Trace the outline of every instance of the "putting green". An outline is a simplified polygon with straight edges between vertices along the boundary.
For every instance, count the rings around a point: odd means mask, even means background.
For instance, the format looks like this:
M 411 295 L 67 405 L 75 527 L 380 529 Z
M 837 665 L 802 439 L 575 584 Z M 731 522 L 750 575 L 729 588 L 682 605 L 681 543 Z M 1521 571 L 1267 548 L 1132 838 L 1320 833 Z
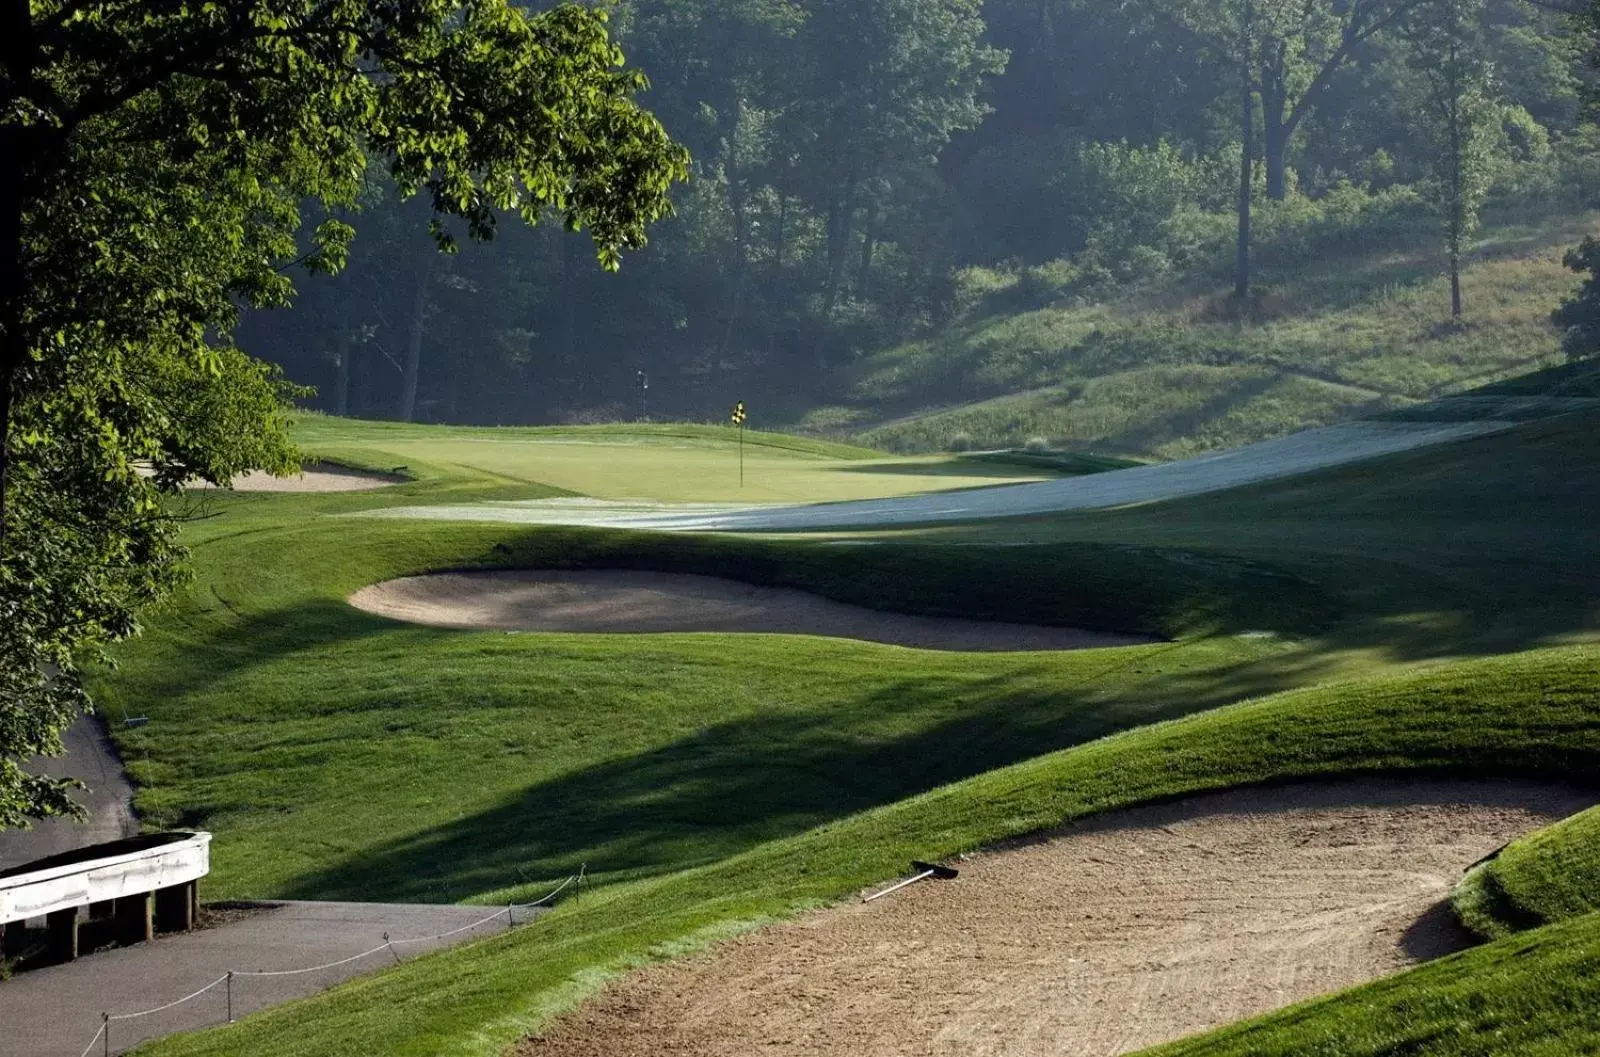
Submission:
M 607 499 L 644 499 L 669 502 L 824 502 L 887 497 L 1051 479 L 1055 475 L 1038 469 L 948 456 L 896 458 L 865 450 L 776 435 L 747 433 L 744 446 L 744 481 L 741 487 L 738 434 L 718 427 L 586 427 L 535 429 L 481 429 L 421 427 L 306 417 L 296 421 L 295 439 L 310 452 L 380 469 L 405 467 L 414 472 L 432 471 L 447 477 L 476 476 L 508 484 L 540 484 L 583 495 Z

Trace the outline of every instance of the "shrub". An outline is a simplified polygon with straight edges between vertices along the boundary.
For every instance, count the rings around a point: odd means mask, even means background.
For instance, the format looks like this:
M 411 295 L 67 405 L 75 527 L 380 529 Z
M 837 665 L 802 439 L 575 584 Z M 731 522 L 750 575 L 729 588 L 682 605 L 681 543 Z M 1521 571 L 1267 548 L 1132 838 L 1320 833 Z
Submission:
M 1027 452 L 1031 454 L 1048 454 L 1052 451 L 1052 447 L 1049 441 L 1045 438 L 1035 436 L 1028 439 L 1024 447 Z
M 955 453 L 963 453 L 973 451 L 974 443 L 972 437 L 966 433 L 957 433 L 949 438 L 946 446 L 948 451 Z
M 1553 314 L 1553 321 L 1563 332 L 1563 348 L 1571 360 L 1586 359 L 1600 354 L 1600 240 L 1591 237 L 1565 256 L 1565 265 L 1573 271 L 1588 277 L 1577 293 L 1563 303 Z

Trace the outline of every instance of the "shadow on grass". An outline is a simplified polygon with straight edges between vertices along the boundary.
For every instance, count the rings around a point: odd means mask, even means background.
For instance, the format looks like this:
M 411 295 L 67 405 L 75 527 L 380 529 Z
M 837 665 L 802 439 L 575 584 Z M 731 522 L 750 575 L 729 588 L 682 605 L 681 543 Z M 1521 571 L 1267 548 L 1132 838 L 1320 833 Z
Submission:
M 299 879 L 283 895 L 294 898 L 443 902 L 575 873 L 583 865 L 591 874 L 643 876 L 678 870 L 730 857 L 751 847 L 968 777 L 1126 729 L 1287 688 L 1313 676 L 1302 666 L 1320 661 L 1244 665 L 1176 675 L 1112 696 L 1100 692 L 1099 682 L 1125 666 L 1150 663 L 1146 657 L 1114 660 L 1074 686 L 1046 685 L 1025 676 L 996 677 L 980 691 L 982 706 L 910 733 L 903 731 L 942 689 L 932 680 L 906 680 L 860 698 L 845 712 L 763 715 L 726 722 L 636 756 L 599 763 L 532 787 L 491 809 L 377 848 Z

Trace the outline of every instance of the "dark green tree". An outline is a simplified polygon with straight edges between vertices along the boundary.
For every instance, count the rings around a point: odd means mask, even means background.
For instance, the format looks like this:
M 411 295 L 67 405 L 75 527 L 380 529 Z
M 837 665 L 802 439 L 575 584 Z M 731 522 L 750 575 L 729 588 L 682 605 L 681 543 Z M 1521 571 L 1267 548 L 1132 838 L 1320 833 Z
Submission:
M 989 110 L 980 93 L 986 80 L 1003 72 L 1008 56 L 986 44 L 979 0 L 888 0 L 867 4 L 852 0 L 808 0 L 796 43 L 796 98 L 778 124 L 787 141 L 796 145 L 796 163 L 789 174 L 794 194 L 823 218 L 825 247 L 820 316 L 829 322 L 845 287 L 854 257 L 857 283 L 869 279 L 885 213 L 885 201 L 905 168 L 931 165 L 956 132 L 976 128 Z M 817 368 L 827 367 L 819 345 Z
M 506 210 L 533 224 L 548 210 L 591 233 L 604 266 L 615 269 L 624 250 L 644 245 L 648 225 L 669 212 L 668 189 L 687 172 L 685 155 L 633 100 L 644 79 L 625 67 L 600 11 L 567 4 L 532 16 L 504 0 L 228 0 L 0 0 L 0 703 L 0 827 L 71 809 L 65 785 L 26 772 L 29 755 L 60 750 L 59 732 L 88 704 L 78 665 L 136 628 L 136 612 L 181 581 L 183 558 L 167 493 L 195 476 L 224 484 L 248 468 L 289 472 L 297 458 L 285 432 L 283 390 L 274 373 L 231 343 L 240 305 L 283 306 L 292 299 L 291 264 L 336 271 L 353 231 L 336 212 L 356 206 L 372 159 L 382 160 L 401 195 L 423 194 L 439 246 L 451 249 L 458 233 L 486 240 Z M 307 235 L 301 222 L 306 201 L 320 202 L 326 218 Z
M 1579 290 L 1554 312 L 1553 320 L 1563 333 L 1563 348 L 1570 360 L 1590 359 L 1600 354 L 1600 239 L 1591 236 L 1565 255 L 1566 267 L 1586 277 Z

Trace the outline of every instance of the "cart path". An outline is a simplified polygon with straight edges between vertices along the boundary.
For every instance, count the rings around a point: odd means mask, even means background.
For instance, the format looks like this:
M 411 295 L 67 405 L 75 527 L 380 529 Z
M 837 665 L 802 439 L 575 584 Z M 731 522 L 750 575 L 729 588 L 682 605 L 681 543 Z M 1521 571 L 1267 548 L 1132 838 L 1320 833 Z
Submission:
M 132 809 L 133 788 L 99 718 L 83 715 L 64 733 L 66 755 L 56 758 L 36 758 L 23 766 L 30 772 L 57 777 L 76 777 L 88 788 L 73 795 L 89 814 L 83 822 L 60 818 L 44 820 L 29 830 L 0 830 L 0 870 L 90 845 L 109 842 L 136 835 L 140 829 Z
M 400 956 L 408 960 L 423 952 L 507 931 L 503 909 L 495 920 L 445 941 L 406 943 L 407 938 L 433 936 L 472 924 L 495 912 L 491 907 L 467 906 L 292 902 L 274 905 L 212 929 L 88 955 L 73 963 L 21 973 L 0 983 L 0 1057 L 80 1057 L 101 1024 L 102 1012 L 118 1015 L 155 1008 L 196 991 L 231 971 L 294 970 L 349 958 L 383 944 L 385 932 L 395 940 Z M 320 992 L 336 983 L 395 964 L 395 956 L 386 949 L 349 964 L 301 976 L 237 977 L 233 983 L 233 1009 L 236 1016 Z M 111 1023 L 111 1053 L 121 1053 L 148 1039 L 226 1022 L 228 990 L 225 984 L 175 1008 L 146 1017 Z M 540 911 L 518 910 L 517 924 L 533 920 Z

